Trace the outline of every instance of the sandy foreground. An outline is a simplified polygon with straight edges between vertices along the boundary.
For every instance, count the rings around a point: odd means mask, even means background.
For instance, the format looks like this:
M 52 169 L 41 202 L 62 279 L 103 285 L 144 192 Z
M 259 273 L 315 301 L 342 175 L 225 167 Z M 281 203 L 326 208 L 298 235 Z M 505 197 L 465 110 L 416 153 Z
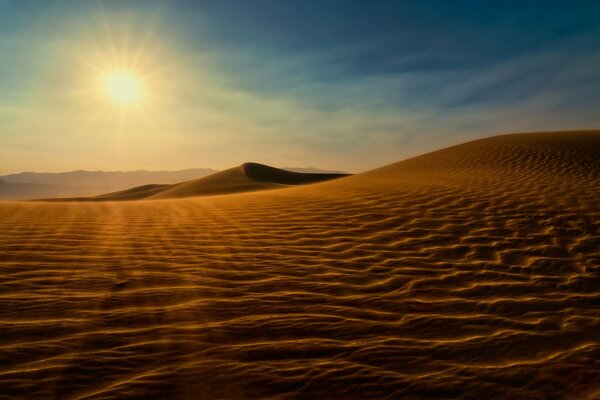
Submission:
M 600 132 L 569 132 L 561 133 L 505 135 L 449 148 L 362 174 L 313 185 L 243 194 L 182 199 L 91 203 L 0 202 L 0 394 L 1 398 L 61 399 L 116 399 L 139 398 L 190 399 L 431 399 L 454 398 L 559 399 L 600 398 Z

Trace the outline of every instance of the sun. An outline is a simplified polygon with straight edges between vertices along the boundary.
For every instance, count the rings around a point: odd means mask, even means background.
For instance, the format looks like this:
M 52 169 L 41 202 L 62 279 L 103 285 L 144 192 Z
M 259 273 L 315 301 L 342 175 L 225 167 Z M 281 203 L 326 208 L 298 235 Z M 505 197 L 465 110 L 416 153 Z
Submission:
M 117 70 L 111 72 L 106 75 L 104 83 L 104 88 L 107 95 L 115 102 L 121 105 L 129 105 L 134 104 L 140 101 L 142 96 L 142 85 L 139 77 L 131 71 L 123 70 Z

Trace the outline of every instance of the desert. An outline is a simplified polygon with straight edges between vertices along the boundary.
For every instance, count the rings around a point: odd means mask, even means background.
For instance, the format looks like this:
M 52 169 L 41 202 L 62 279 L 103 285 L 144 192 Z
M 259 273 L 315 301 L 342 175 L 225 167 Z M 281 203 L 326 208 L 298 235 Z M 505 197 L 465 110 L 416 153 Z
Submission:
M 568 131 L 494 136 L 435 151 L 367 172 L 321 182 L 296 185 L 260 182 L 274 177 L 247 173 L 241 192 L 198 196 L 201 183 L 187 184 L 168 195 L 125 201 L 8 201 L 0 203 L 0 322 L 0 382 L 2 398 L 124 399 L 128 398 L 235 399 L 349 398 L 478 399 L 487 397 L 519 399 L 593 399 L 600 396 L 600 131 Z M 258 190 L 246 191 L 251 180 Z
M 0 400 L 600 400 L 600 1 L 576 0 L 481 1 L 407 0 L 0 0 Z

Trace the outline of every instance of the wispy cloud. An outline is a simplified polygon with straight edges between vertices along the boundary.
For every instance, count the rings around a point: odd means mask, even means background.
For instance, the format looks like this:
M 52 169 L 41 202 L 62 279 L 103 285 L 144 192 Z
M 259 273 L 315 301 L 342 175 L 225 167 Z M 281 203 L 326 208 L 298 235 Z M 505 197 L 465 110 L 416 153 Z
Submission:
M 513 131 L 595 128 L 599 126 L 600 84 L 600 28 L 580 23 L 585 14 L 574 14 L 537 28 L 542 39 L 527 37 L 528 21 L 490 20 L 472 26 L 458 19 L 429 15 L 427 20 L 411 21 L 410 9 L 405 15 L 391 4 L 374 11 L 354 4 L 344 19 L 324 9 L 321 19 L 336 16 L 325 29 L 306 21 L 296 22 L 296 15 L 279 6 L 249 17 L 242 8 L 234 15 L 225 8 L 215 11 L 192 3 L 175 3 L 172 11 L 156 5 L 127 9 L 126 13 L 90 7 L 68 9 L 57 5 L 49 15 L 38 5 L 36 25 L 25 31 L 14 28 L 0 39 L 0 50 L 13 57 L 0 60 L 0 71 L 19 79 L 0 79 L 0 143 L 12 169 L 21 167 L 28 148 L 38 164 L 59 168 L 156 168 L 163 169 L 202 166 L 222 168 L 252 160 L 278 165 L 309 165 L 359 172 L 429 150 L 481 136 Z M 137 122 L 118 126 L 116 118 L 98 118 L 98 109 L 80 93 L 85 69 L 78 62 L 93 50 L 102 53 L 113 40 L 119 42 L 132 33 L 144 33 L 131 42 L 151 53 L 151 69 L 160 70 L 162 84 L 155 87 L 157 101 Z M 272 12 L 285 20 L 273 26 L 258 23 Z M 380 26 L 357 14 L 361 9 L 377 13 Z M 392 7 L 392 18 L 380 19 Z M 523 43 L 511 43 L 521 35 Z

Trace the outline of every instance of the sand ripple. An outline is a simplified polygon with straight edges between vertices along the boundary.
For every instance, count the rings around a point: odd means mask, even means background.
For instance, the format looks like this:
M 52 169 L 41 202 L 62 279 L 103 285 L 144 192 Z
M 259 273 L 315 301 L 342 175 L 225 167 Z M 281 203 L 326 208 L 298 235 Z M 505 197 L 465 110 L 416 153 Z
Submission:
M 0 205 L 0 389 L 3 398 L 76 399 L 170 398 L 209 399 L 260 398 L 286 399 L 301 398 L 519 399 L 598 398 L 600 387 L 600 134 L 509 136 L 465 145 L 338 181 L 293 189 L 208 198 L 120 203 L 4 203 Z

